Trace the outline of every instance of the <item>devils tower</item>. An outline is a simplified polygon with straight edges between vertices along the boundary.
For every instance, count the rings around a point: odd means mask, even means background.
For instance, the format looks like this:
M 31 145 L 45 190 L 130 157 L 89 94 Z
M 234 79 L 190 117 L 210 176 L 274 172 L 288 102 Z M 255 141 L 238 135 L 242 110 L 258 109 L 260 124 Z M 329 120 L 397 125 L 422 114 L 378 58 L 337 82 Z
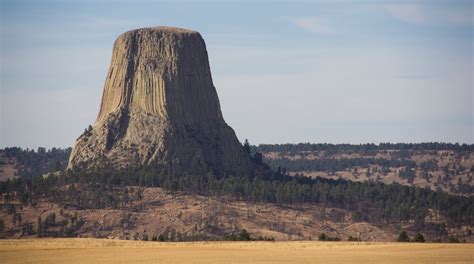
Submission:
M 99 113 L 94 124 L 77 139 L 69 160 L 69 169 L 100 167 L 106 164 L 116 167 L 159 165 L 176 174 L 188 173 L 201 174 L 211 171 L 218 174 L 243 175 L 250 173 L 254 166 L 247 152 L 243 149 L 232 128 L 227 125 L 223 118 L 217 93 L 212 80 L 208 57 L 204 40 L 198 32 L 185 29 L 166 27 L 154 27 L 128 31 L 119 36 L 115 42 L 110 66 L 106 80 Z

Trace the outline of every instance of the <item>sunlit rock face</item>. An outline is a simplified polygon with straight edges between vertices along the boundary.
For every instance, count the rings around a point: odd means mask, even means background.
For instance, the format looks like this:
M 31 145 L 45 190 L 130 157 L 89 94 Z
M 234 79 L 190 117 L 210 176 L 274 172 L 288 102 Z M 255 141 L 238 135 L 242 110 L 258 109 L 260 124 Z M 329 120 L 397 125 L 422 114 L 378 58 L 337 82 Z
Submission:
M 77 139 L 69 161 L 69 169 L 98 167 L 109 165 L 122 167 L 159 164 L 175 174 L 189 173 L 202 174 L 212 171 L 217 174 L 238 175 L 245 175 L 251 172 L 254 166 L 249 156 L 242 148 L 232 128 L 227 125 L 223 119 L 218 97 L 212 80 L 205 43 L 198 32 L 184 29 L 165 27 L 155 27 L 129 31 L 119 36 L 115 42 L 109 71 L 106 80 L 99 113 L 91 131 L 86 132 Z

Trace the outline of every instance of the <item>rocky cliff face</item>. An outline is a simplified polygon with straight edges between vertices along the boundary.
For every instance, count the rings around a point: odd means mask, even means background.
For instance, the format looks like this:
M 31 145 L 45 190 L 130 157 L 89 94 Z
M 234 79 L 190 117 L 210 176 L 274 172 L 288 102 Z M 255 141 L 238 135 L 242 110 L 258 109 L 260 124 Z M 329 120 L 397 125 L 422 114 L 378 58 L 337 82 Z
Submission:
M 68 168 L 73 169 L 81 167 L 88 168 L 108 164 L 116 166 L 133 166 L 159 164 L 176 174 L 185 173 L 203 174 L 211 170 L 218 174 L 244 175 L 250 173 L 254 166 L 248 155 L 241 146 L 232 129 L 223 120 L 217 93 L 213 85 L 205 43 L 198 32 L 184 29 L 164 27 L 154 27 L 134 30 L 121 34 L 115 42 L 111 62 L 105 85 L 99 114 L 91 131 L 85 133 L 78 138 L 71 154 Z

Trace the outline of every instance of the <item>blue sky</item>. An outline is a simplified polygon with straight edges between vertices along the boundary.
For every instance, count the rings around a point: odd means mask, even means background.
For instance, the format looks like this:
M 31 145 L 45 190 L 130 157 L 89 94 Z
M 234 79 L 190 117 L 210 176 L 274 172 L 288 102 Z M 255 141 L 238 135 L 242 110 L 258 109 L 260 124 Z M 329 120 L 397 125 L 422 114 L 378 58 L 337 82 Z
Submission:
M 217 89 L 225 119 L 235 130 L 240 140 L 247 138 L 253 143 L 323 142 L 338 143 L 420 142 L 433 141 L 474 143 L 473 48 L 474 7 L 471 1 L 210 1 L 9 1 L 1 0 L 0 146 L 45 147 L 70 147 L 82 130 L 95 120 L 115 38 L 122 32 L 135 28 L 162 25 L 190 28 L 199 31 L 206 41 L 214 83 Z

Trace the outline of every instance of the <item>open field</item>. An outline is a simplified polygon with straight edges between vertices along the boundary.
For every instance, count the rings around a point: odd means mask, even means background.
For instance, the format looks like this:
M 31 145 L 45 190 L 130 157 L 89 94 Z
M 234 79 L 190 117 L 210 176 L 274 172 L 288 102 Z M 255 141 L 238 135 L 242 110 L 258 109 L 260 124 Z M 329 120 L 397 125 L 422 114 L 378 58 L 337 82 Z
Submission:
M 127 241 L 96 239 L 30 239 L 26 240 L 0 240 L 0 258 L 2 263 L 123 263 L 147 262 L 158 263 L 474 263 L 474 244 L 424 244 L 349 242 L 203 242 L 169 243 L 134 241 Z

